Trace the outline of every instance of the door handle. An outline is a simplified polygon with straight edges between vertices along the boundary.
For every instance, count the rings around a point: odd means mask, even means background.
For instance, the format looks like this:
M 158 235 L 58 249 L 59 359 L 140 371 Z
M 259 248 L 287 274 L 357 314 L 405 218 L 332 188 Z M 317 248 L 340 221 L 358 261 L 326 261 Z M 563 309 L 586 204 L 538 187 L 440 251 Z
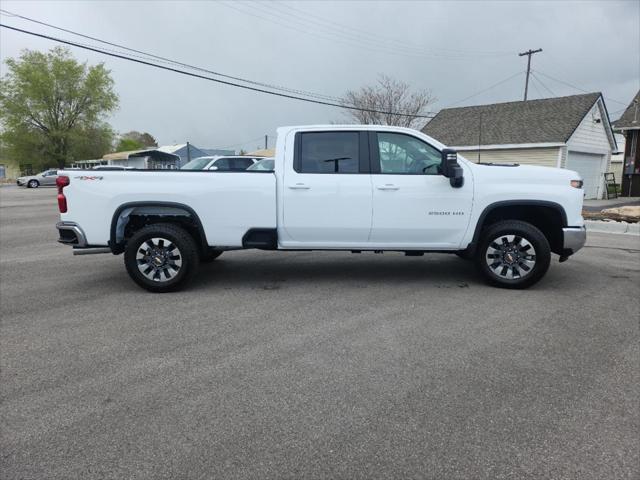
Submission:
M 311 188 L 303 183 L 295 183 L 297 184 L 287 186 L 289 189 L 293 189 L 306 190 Z
M 384 184 L 386 185 L 381 185 L 377 186 L 377 189 L 382 190 L 399 190 L 399 187 L 393 184 Z

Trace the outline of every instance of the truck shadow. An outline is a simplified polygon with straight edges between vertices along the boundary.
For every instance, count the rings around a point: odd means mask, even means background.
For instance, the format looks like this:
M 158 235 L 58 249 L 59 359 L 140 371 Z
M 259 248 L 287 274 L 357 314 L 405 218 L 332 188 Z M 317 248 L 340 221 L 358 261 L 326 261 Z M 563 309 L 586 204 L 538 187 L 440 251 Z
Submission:
M 427 254 L 423 257 L 405 257 L 400 254 L 386 254 L 382 255 L 366 254 L 354 255 L 342 252 L 265 252 L 258 255 L 245 252 L 228 252 L 211 264 L 201 266 L 198 274 L 188 289 L 198 290 L 222 286 L 232 288 L 244 287 L 252 289 L 277 290 L 307 282 L 336 285 L 343 284 L 351 288 L 365 288 L 369 285 L 392 283 L 418 283 L 425 286 L 424 281 L 434 288 L 465 288 L 485 285 L 472 262 L 463 260 L 453 255 L 441 254 Z

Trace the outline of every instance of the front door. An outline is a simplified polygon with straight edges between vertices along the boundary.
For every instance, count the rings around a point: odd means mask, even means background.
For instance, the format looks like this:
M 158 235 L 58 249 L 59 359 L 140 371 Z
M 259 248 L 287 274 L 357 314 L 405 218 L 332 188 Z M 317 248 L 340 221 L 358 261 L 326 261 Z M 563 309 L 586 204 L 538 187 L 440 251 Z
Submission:
M 294 143 L 294 163 L 285 165 L 283 192 L 283 221 L 284 235 L 279 235 L 280 244 L 290 247 L 309 247 L 336 248 L 354 246 L 362 246 L 367 243 L 371 228 L 372 202 L 371 176 L 368 171 L 368 134 L 356 131 L 324 131 L 320 132 L 297 132 Z
M 370 241 L 373 246 L 390 246 L 409 249 L 434 248 L 458 249 L 469 223 L 473 197 L 473 182 L 469 171 L 465 170 L 465 182 L 461 188 L 452 188 L 449 179 L 440 174 L 441 152 L 417 137 L 406 134 L 387 132 L 372 133 L 371 144 L 373 199 L 373 215 Z

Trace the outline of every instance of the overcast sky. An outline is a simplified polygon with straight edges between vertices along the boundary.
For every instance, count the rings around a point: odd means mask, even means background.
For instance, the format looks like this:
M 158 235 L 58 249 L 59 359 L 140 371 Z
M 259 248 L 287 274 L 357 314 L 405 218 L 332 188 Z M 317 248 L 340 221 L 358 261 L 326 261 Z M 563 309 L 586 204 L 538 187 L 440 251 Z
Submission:
M 543 48 L 543 52 L 533 56 L 532 68 L 539 73 L 530 86 L 530 99 L 581 93 L 577 89 L 549 78 L 557 79 L 584 90 L 602 92 L 613 121 L 640 88 L 640 1 L 521 1 L 333 2 L 329 1 L 267 2 L 193 2 L 127 1 L 75 2 L 2 0 L 1 8 L 61 27 L 215 71 L 272 84 L 334 96 L 375 81 L 380 72 L 410 83 L 417 89 L 430 89 L 438 100 L 433 109 L 522 99 L 527 58 L 516 55 L 523 50 Z M 162 144 L 189 142 L 204 148 L 226 147 L 252 149 L 262 145 L 261 135 L 270 134 L 270 147 L 278 125 L 342 123 L 348 118 L 337 108 L 315 105 L 246 91 L 72 48 L 75 57 L 92 64 L 102 62 L 111 70 L 121 107 L 109 120 L 117 131 L 148 131 Z M 22 49 L 49 50 L 54 42 L 0 29 L 0 54 L 2 59 L 17 56 Z M 75 37 L 2 14 L 2 23 L 69 39 Z M 513 75 L 517 76 L 469 99 L 465 99 Z

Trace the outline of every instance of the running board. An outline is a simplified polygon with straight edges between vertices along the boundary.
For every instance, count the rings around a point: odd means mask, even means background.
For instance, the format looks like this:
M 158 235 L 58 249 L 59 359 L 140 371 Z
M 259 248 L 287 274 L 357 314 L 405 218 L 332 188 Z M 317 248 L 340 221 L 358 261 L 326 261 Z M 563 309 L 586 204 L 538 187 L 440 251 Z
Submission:
M 104 247 L 102 248 L 87 248 L 73 249 L 73 255 L 83 255 L 98 254 L 111 253 L 111 249 L 108 247 Z

